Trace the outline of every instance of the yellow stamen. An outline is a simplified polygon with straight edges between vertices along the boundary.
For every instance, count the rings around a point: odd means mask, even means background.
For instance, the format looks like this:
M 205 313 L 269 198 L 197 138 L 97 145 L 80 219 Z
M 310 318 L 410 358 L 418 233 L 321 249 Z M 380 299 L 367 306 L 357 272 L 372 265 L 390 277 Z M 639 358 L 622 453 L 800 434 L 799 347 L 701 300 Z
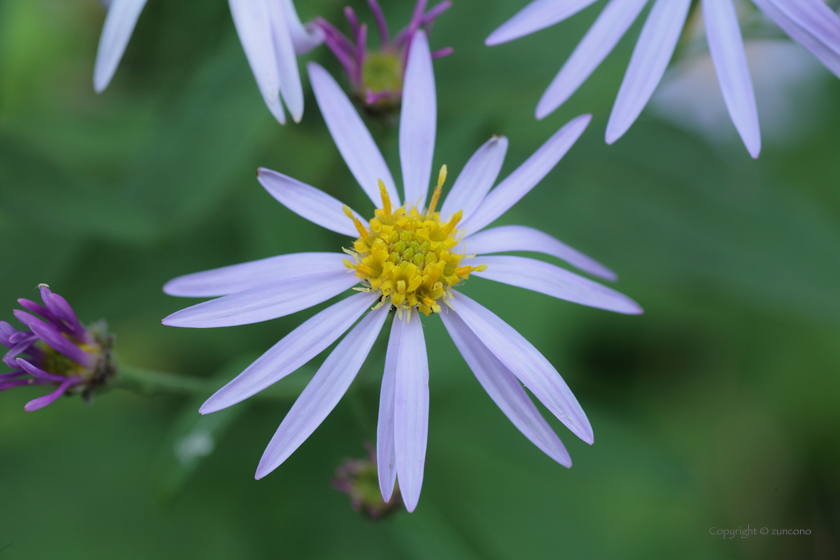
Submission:
M 368 238 L 368 232 L 360 221 L 354 216 L 352 212 L 348 206 L 344 205 L 342 209 L 346 216 L 350 218 L 353 222 L 356 228 L 359 233 L 361 238 Z
M 434 189 L 433 196 L 429 205 L 427 213 L 427 217 L 430 218 L 433 216 L 442 191 L 442 187 L 446 179 L 447 175 L 447 166 L 444 164 L 441 169 L 439 174 L 438 181 L 436 188 Z
M 463 211 L 459 209 L 452 217 L 450 221 L 441 231 L 441 235 L 449 236 L 454 230 L 456 226 L 461 220 L 463 215 Z
M 379 178 L 378 184 L 383 205 L 383 209 L 386 216 L 391 216 L 391 202 L 385 185 L 383 181 Z

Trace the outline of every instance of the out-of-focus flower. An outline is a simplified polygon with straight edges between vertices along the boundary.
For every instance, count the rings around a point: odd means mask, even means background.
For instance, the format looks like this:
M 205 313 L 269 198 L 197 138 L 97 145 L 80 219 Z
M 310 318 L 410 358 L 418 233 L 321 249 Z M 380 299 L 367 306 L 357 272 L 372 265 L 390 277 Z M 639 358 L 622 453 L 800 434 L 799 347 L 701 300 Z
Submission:
M 332 482 L 333 487 L 349 496 L 354 510 L 360 511 L 370 519 L 377 520 L 388 516 L 399 510 L 402 504 L 399 487 L 396 487 L 389 501 L 383 500 L 378 483 L 378 474 L 375 451 L 370 444 L 366 442 L 365 446 L 368 452 L 368 457 L 364 459 L 347 459 L 336 471 L 335 477 Z
M 229 0 L 230 8 L 238 34 L 260 90 L 270 111 L 281 124 L 285 124 L 284 102 L 294 121 L 299 122 L 303 113 L 303 94 L 295 55 L 304 54 L 322 42 L 323 38 L 316 25 L 302 25 L 291 0 Z M 146 0 L 110 0 L 98 48 L 94 74 L 94 87 L 97 92 L 102 92 L 110 82 L 122 57 Z
M 28 311 L 15 310 L 14 315 L 26 328 L 19 331 L 7 322 L 0 320 L 0 343 L 9 349 L 4 356 L 2 361 L 14 371 L 0 375 L 0 391 L 20 386 L 37 385 L 58 386 L 53 392 L 33 400 L 25 405 L 25 410 L 32 411 L 48 406 L 63 395 L 79 394 L 88 402 L 97 390 L 105 386 L 116 372 L 112 354 L 113 336 L 107 333 L 105 323 L 101 322 L 88 327 L 82 325 L 71 307 L 63 297 L 50 291 L 46 283 L 39 286 L 43 305 L 21 298 L 17 302 Z
M 606 131 L 606 141 L 611 144 L 626 132 L 644 108 L 664 73 L 680 38 L 693 0 L 655 0 L 641 33 L 617 97 Z M 703 0 L 698 4 L 702 10 L 709 50 L 729 114 L 749 153 L 755 158 L 760 154 L 761 141 L 754 93 L 734 0 Z M 601 63 L 636 19 L 650 0 L 610 0 L 598 18 L 543 95 L 536 109 L 537 119 L 545 117 L 565 102 Z M 833 73 L 840 76 L 840 17 L 821 0 L 751 0 L 772 20 L 793 39 L 805 47 Z M 534 0 L 489 36 L 485 44 L 495 45 L 518 38 L 562 21 L 595 2 L 595 0 Z
M 397 33 L 392 41 L 384 13 L 376 0 L 368 0 L 368 4 L 374 16 L 380 40 L 378 50 L 367 48 L 367 24 L 360 23 L 353 9 L 347 6 L 344 11 L 351 29 L 351 38 L 347 37 L 323 18 L 318 18 L 316 22 L 323 32 L 326 44 L 343 66 L 350 80 L 354 97 L 361 102 L 367 111 L 374 114 L 388 113 L 399 108 L 409 47 L 416 32 L 422 28 L 428 36 L 435 19 L 451 6 L 451 0 L 446 0 L 426 11 L 427 0 L 417 0 L 410 23 Z M 445 48 L 431 53 L 432 59 L 452 54 L 452 48 Z
M 273 197 L 297 214 L 325 228 L 356 239 L 346 253 L 296 253 L 189 275 L 171 280 L 163 289 L 170 295 L 194 297 L 223 296 L 174 313 L 162 321 L 171 326 L 203 328 L 239 325 L 277 318 L 316 305 L 360 284 L 359 291 L 307 320 L 201 406 L 202 414 L 217 411 L 246 399 L 300 368 L 350 329 L 313 377 L 281 424 L 262 457 L 255 476 L 261 479 L 285 461 L 335 407 L 363 364 L 391 310 L 396 310 L 388 344 L 381 391 L 377 437 L 377 459 L 380 488 L 385 502 L 391 498 L 397 477 L 407 510 L 412 512 L 418 503 L 423 478 L 429 411 L 428 361 L 420 314 L 439 315 L 465 360 L 487 392 L 522 433 L 557 462 L 570 467 L 569 454 L 525 392 L 520 382 L 578 437 L 591 444 L 594 436 L 588 419 L 562 377 L 534 346 L 489 310 L 453 289 L 473 274 L 582 304 L 627 314 L 642 313 L 639 306 L 624 295 L 549 263 L 524 257 L 482 255 L 513 251 L 539 252 L 556 257 L 596 276 L 614 280 L 613 272 L 543 232 L 525 226 L 503 226 L 481 231 L 524 196 L 557 164 L 589 124 L 589 114 L 573 119 L 492 191 L 509 142 L 503 136 L 490 139 L 467 162 L 445 202 L 437 209 L 447 169 L 444 165 L 430 202 L 426 204 L 436 133 L 436 103 L 432 60 L 425 33 L 418 31 L 410 49 L 402 103 L 399 145 L 406 204 L 402 205 L 393 178 L 363 121 L 337 83 L 321 66 L 312 63 L 307 67 L 317 102 L 341 154 L 364 191 L 377 207 L 370 222 L 322 191 L 271 170 L 259 169 L 257 178 Z

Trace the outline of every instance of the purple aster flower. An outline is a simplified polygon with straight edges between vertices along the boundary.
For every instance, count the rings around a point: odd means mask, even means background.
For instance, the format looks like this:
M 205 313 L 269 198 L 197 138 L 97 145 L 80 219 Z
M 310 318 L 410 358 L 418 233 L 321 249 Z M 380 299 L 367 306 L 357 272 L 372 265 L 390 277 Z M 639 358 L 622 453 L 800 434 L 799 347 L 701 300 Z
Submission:
M 0 321 L 0 344 L 9 349 L 3 357 L 3 362 L 13 370 L 8 373 L 0 374 L 0 391 L 20 386 L 36 385 L 57 386 L 55 390 L 26 404 L 24 410 L 33 411 L 47 406 L 63 395 L 81 394 L 87 401 L 114 376 L 115 370 L 111 353 L 113 338 L 107 331 L 103 322 L 87 328 L 81 324 L 72 308 L 63 297 L 50 291 L 46 283 L 39 286 L 43 305 L 22 298 L 17 301 L 27 311 L 15 310 L 14 315 L 26 328 L 18 331 L 8 322 Z
M 374 16 L 379 36 L 379 49 L 367 49 L 367 25 L 359 21 L 353 9 L 347 6 L 344 11 L 351 29 L 351 38 L 347 37 L 323 18 L 318 18 L 316 22 L 323 32 L 325 42 L 344 68 L 350 80 L 354 97 L 360 101 L 368 112 L 376 114 L 389 112 L 399 107 L 409 47 L 416 32 L 422 28 L 428 35 L 435 19 L 451 6 L 451 0 L 446 0 L 426 11 L 427 0 L 417 0 L 410 23 L 397 33 L 392 41 L 384 14 L 377 0 L 368 0 L 368 4 Z M 452 54 L 452 48 L 445 48 L 431 53 L 432 59 Z
M 303 94 L 295 56 L 306 53 L 323 41 L 320 30 L 315 26 L 302 24 L 291 0 L 229 0 L 232 16 L 246 55 L 264 99 L 270 111 L 281 124 L 285 124 L 284 102 L 295 122 L 299 122 L 303 113 Z M 99 44 L 94 74 L 94 88 L 99 93 L 107 87 L 121 59 L 146 0 L 110 0 L 106 6 L 108 10 Z
M 391 311 L 395 311 L 386 354 L 377 431 L 377 461 L 382 499 L 390 501 L 397 477 L 408 512 L 417 507 L 423 476 L 429 412 L 428 364 L 421 315 L 438 315 L 471 369 L 491 397 L 522 433 L 552 458 L 566 466 L 572 465 L 568 453 L 523 389 L 522 384 L 577 436 L 591 444 L 594 438 L 589 421 L 562 377 L 539 351 L 493 313 L 454 289 L 473 274 L 585 305 L 628 314 L 642 313 L 640 307 L 626 296 L 547 262 L 519 256 L 484 256 L 508 251 L 530 251 L 550 255 L 603 279 L 616 279 L 612 271 L 546 234 L 526 226 L 486 227 L 524 196 L 555 166 L 589 124 L 589 114 L 572 120 L 492 190 L 509 143 L 505 137 L 492 137 L 467 162 L 446 200 L 439 204 L 447 169 L 444 165 L 430 201 L 426 203 L 436 132 L 436 98 L 431 55 L 424 32 L 417 31 L 409 53 L 402 106 L 399 140 L 405 204 L 401 204 L 394 180 L 361 117 L 333 78 L 319 64 L 307 65 L 315 96 L 334 141 L 356 180 L 377 207 L 370 222 L 324 192 L 272 170 L 258 169 L 258 179 L 274 198 L 294 212 L 318 225 L 356 239 L 344 253 L 295 253 L 188 275 L 169 281 L 163 290 L 172 296 L 220 297 L 176 312 L 162 321 L 168 326 L 202 328 L 242 325 L 288 315 L 325 301 L 353 287 L 359 292 L 321 311 L 289 334 L 206 402 L 199 411 L 210 414 L 252 396 L 305 364 L 350 330 L 324 362 L 282 422 L 259 463 L 255 478 L 262 478 L 283 463 L 333 409 L 356 376 Z
M 678 42 L 692 5 L 692 0 L 655 0 L 640 35 L 616 100 L 606 131 L 606 143 L 613 143 L 626 132 L 644 108 L 664 73 Z M 761 142 L 754 93 L 735 6 L 731 0 L 701 0 L 702 9 L 709 50 L 729 114 L 749 153 L 755 158 L 760 154 Z M 650 0 L 610 0 L 598 18 L 543 95 L 536 109 L 536 118 L 541 119 L 551 113 L 569 98 L 609 53 L 643 10 Z M 821 0 L 751 0 L 762 11 L 793 39 L 802 45 L 836 75 L 840 76 L 840 17 Z M 485 44 L 495 45 L 518 38 L 562 21 L 595 2 L 595 0 L 534 0 L 489 36 Z
M 369 456 L 364 459 L 347 459 L 341 466 L 336 469 L 336 475 L 332 482 L 333 487 L 351 497 L 353 509 L 361 512 L 370 519 L 377 520 L 388 516 L 398 511 L 402 504 L 399 487 L 396 487 L 389 501 L 383 500 L 379 487 L 375 449 L 366 441 L 365 446 Z

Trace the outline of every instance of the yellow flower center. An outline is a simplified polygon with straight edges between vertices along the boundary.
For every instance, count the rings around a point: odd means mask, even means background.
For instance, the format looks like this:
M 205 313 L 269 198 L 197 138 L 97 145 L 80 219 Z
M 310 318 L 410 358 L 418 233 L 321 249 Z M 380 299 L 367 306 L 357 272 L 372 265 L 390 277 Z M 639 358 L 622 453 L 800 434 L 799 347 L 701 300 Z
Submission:
M 414 308 L 427 315 L 441 311 L 440 300 L 450 306 L 451 287 L 468 278 L 471 272 L 484 270 L 486 266 L 460 266 L 464 255 L 450 252 L 460 241 L 456 227 L 463 214 L 459 209 L 447 222 L 443 222 L 439 212 L 435 211 L 446 176 L 446 165 L 441 168 L 438 183 L 428 209 L 423 213 L 414 207 L 393 209 L 384 184 L 380 179 L 379 188 L 384 208 L 375 210 L 375 216 L 370 222 L 369 232 L 345 205 L 344 212 L 353 221 L 360 236 L 354 243 L 354 249 L 346 251 L 355 261 L 344 260 L 345 266 L 355 270 L 356 275 L 367 289 L 381 293 L 381 304 L 389 301 L 400 312 Z

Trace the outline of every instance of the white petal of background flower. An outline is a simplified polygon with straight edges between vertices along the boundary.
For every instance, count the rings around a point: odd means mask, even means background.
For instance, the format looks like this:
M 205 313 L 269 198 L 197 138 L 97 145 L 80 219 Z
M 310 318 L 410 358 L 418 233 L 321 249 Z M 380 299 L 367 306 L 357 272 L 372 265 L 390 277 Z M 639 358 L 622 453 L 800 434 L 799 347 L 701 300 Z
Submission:
M 455 297 L 453 301 L 453 309 L 476 336 L 532 393 L 553 414 L 576 435 L 590 445 L 594 440 L 591 426 L 585 414 L 573 394 L 557 371 L 540 352 L 515 330 L 490 311 L 461 293 L 454 291 Z
M 331 135 L 341 155 L 359 184 L 378 208 L 382 205 L 377 181 L 382 179 L 394 206 L 400 206 L 400 199 L 394 181 L 380 152 L 367 129 L 350 101 L 329 73 L 316 63 L 309 63 L 307 66 L 312 87 L 318 104 Z
M 511 225 L 498 227 L 482 231 L 473 236 L 468 237 L 464 242 L 466 254 L 485 254 L 516 251 L 537 252 L 557 257 L 581 270 L 606 280 L 615 281 L 617 277 L 614 272 L 596 261 L 543 232 L 526 226 Z
M 94 73 L 94 88 L 97 93 L 101 93 L 109 84 L 123 55 L 146 0 L 113 0 L 110 4 L 103 27 L 97 52 Z
M 330 345 L 349 329 L 376 301 L 376 293 L 357 293 L 323 310 L 302 324 L 278 342 L 240 374 L 209 398 L 200 409 L 201 414 L 212 413 L 238 403 L 270 386 L 307 363 Z
M 321 423 L 336 405 L 348 388 L 366 359 L 388 315 L 389 309 L 386 305 L 368 313 L 338 345 L 329 356 L 298 398 L 282 422 L 267 447 L 259 463 L 255 478 L 260 479 L 275 469 L 286 460 Z
M 279 82 L 279 88 L 282 100 L 286 105 L 295 122 L 300 122 L 302 117 L 304 104 L 302 87 L 294 48 L 290 34 L 290 28 L 286 13 L 281 2 L 268 2 L 269 13 L 271 20 L 271 33 L 273 42 Z
M 418 503 L 423 479 L 428 433 L 429 395 L 429 377 L 428 360 L 422 326 L 419 313 L 413 309 L 401 319 L 395 319 L 395 323 L 405 321 L 399 337 L 399 347 L 395 377 L 394 432 L 397 472 L 403 500 L 407 510 L 412 513 Z
M 606 142 L 611 145 L 626 132 L 645 107 L 664 74 L 682 32 L 692 0 L 657 0 L 650 12 L 636 45 L 610 117 L 606 132 Z
M 239 37 L 257 83 L 267 105 L 280 124 L 285 124 L 285 117 L 279 96 L 280 80 L 274 46 L 269 8 L 265 0 L 229 0 L 230 9 Z
M 526 6 L 496 30 L 486 39 L 485 44 L 489 46 L 500 44 L 524 36 L 562 21 L 598 0 L 535 0 Z
M 440 212 L 445 221 L 457 211 L 462 210 L 464 216 L 472 215 L 495 182 L 502 167 L 508 146 L 508 139 L 503 136 L 494 136 L 478 149 L 468 161 L 454 183 L 441 208 Z
M 403 89 L 399 136 L 400 157 L 406 202 L 414 204 L 418 208 L 423 208 L 431 177 L 431 169 L 435 143 L 436 123 L 437 119 L 435 85 L 431 56 L 425 33 L 420 29 L 414 36 L 407 59 Z
M 480 204 L 474 214 L 464 216 L 464 221 L 459 229 L 463 228 L 471 235 L 476 233 L 499 217 L 531 190 L 562 158 L 574 144 L 586 128 L 591 120 L 591 115 L 582 115 L 573 119 L 558 131 L 521 165 L 489 193 Z
M 241 325 L 259 322 L 284 316 L 307 308 L 327 300 L 350 288 L 358 283 L 358 279 L 345 270 L 315 273 L 279 282 L 273 282 L 198 304 L 176 312 L 165 318 L 162 323 L 169 326 L 196 328 L 208 328 Z
M 539 412 L 516 378 L 475 335 L 456 313 L 444 312 L 440 316 L 455 345 L 484 389 L 502 411 L 511 421 L 529 440 L 550 457 L 566 467 L 571 467 L 571 458 L 560 440 Z
M 318 272 L 347 270 L 342 261 L 348 256 L 343 253 L 297 253 L 277 256 L 250 262 L 233 265 L 186 275 L 174 279 L 164 284 L 163 291 L 168 295 L 184 297 L 214 297 L 226 295 L 256 287 L 262 284 L 305 276 Z
M 285 13 L 286 20 L 295 51 L 296 55 L 301 55 L 305 54 L 323 42 L 324 38 L 322 33 L 316 25 L 306 26 L 302 24 L 293 4 L 292 0 L 282 0 L 281 5 Z
M 564 103 L 592 73 L 612 50 L 643 9 L 648 0 L 610 0 L 598 18 L 578 45 L 561 70 L 551 83 L 537 105 L 536 114 L 537 119 L 542 119 Z
M 387 348 L 385 364 L 381 386 L 377 430 L 376 450 L 379 487 L 384 501 L 389 502 L 392 496 L 397 476 L 394 425 L 396 371 L 402 330 L 405 323 L 401 321 L 393 321 Z
M 761 148 L 761 141 L 755 97 L 736 11 L 731 0 L 703 0 L 702 6 L 710 54 L 717 74 L 723 96 L 733 122 L 752 157 L 757 159 Z
M 332 231 L 353 237 L 357 237 L 358 233 L 352 222 L 343 212 L 343 203 L 320 190 L 272 170 L 260 168 L 257 173 L 258 180 L 269 193 L 282 204 L 305 219 Z M 368 223 L 353 210 L 353 214 L 364 224 Z
M 487 270 L 472 272 L 477 277 L 484 278 L 535 291 L 554 297 L 580 304 L 624 314 L 639 314 L 643 311 L 633 300 L 607 287 L 551 264 L 529 258 L 513 256 L 478 256 L 471 263 L 472 267 L 484 264 L 488 266 Z

